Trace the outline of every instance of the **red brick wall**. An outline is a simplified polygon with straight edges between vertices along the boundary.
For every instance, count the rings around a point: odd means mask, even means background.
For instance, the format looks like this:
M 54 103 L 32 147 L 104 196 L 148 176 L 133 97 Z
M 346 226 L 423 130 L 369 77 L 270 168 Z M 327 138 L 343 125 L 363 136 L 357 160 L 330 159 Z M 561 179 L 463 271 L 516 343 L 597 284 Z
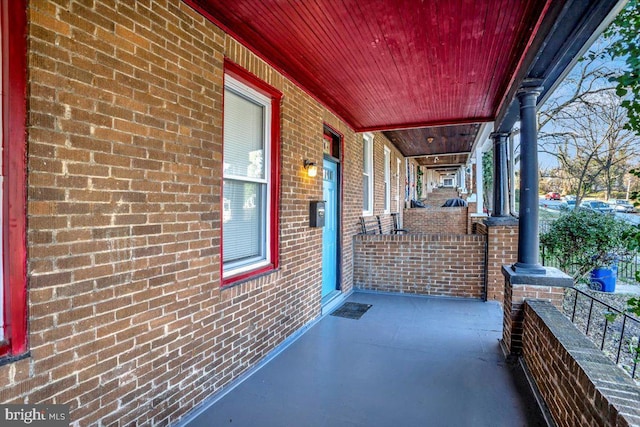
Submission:
M 523 359 L 556 424 L 560 427 L 596 425 L 609 426 L 640 426 L 640 388 L 619 367 L 614 365 L 592 342 L 575 328 L 573 324 L 552 305 L 543 301 L 528 301 L 524 307 Z
M 446 235 L 359 235 L 354 237 L 354 286 L 359 289 L 442 296 L 479 298 L 483 296 L 484 257 L 485 237 L 478 235 Z
M 488 233 L 488 227 L 482 222 L 477 221 L 473 221 L 473 227 L 472 231 L 477 234 L 487 235 Z
M 469 233 L 472 233 L 474 229 L 474 225 L 473 224 L 479 221 L 481 217 L 473 216 L 476 215 L 477 206 L 477 203 L 475 202 L 468 202 L 467 217 L 467 229 Z
M 313 99 L 181 1 L 83 2 L 32 0 L 29 11 L 28 222 L 29 358 L 0 367 L 0 402 L 70 403 L 72 422 L 79 424 L 168 424 L 229 383 L 320 312 L 321 260 L 321 229 L 308 228 L 308 201 L 322 199 L 322 180 L 304 175 L 303 160 L 322 161 L 323 122 L 329 124 L 344 135 L 342 238 L 342 288 L 351 290 L 352 239 L 362 208 L 362 139 Z M 282 92 L 280 270 L 228 288 L 220 288 L 221 183 L 223 60 L 226 56 Z
M 492 225 L 486 227 L 487 231 L 487 267 L 486 271 L 487 277 L 487 299 L 502 302 L 504 298 L 504 290 L 505 280 L 501 270 L 503 265 L 509 265 L 513 264 L 517 261 L 518 241 L 518 226 L 498 226 Z
M 404 209 L 404 223 L 403 227 L 412 233 L 442 233 L 467 234 L 468 230 L 468 207 L 430 207 L 428 208 L 418 208 Z
M 551 303 L 557 308 L 561 308 L 565 290 L 563 287 L 551 286 L 519 285 L 519 284 L 513 285 L 507 281 L 504 288 L 503 317 L 503 337 L 502 341 L 507 352 L 519 355 L 522 349 L 524 312 L 524 307 L 526 299 L 537 299 L 544 300 Z
M 441 207 L 448 199 L 455 198 L 459 198 L 458 190 L 451 188 L 436 188 L 431 192 L 426 195 L 425 204 L 435 207 Z

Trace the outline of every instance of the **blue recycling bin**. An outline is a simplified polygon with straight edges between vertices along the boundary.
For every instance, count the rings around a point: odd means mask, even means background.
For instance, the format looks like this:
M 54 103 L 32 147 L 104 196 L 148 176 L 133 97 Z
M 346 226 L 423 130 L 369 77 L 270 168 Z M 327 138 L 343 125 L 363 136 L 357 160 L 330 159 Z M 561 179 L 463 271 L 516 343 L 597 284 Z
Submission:
M 612 266 L 607 268 L 597 268 L 592 270 L 591 275 L 591 279 L 592 289 L 604 292 L 615 292 L 615 287 L 617 275 L 617 265 Z

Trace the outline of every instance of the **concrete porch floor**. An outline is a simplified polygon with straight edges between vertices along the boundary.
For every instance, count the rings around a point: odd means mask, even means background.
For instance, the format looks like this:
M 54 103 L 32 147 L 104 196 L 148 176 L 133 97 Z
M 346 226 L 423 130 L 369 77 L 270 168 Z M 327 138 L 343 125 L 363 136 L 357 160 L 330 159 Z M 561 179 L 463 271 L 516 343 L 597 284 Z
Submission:
M 275 358 L 209 407 L 202 409 L 183 424 L 190 427 L 209 426 L 261 427 L 316 426 L 340 427 L 403 426 L 533 426 L 545 425 L 534 399 L 519 370 L 506 364 L 499 346 L 502 324 L 502 310 L 497 303 L 468 300 L 360 293 L 353 293 L 347 301 L 372 304 L 371 308 L 358 320 L 329 316 L 323 318 Z

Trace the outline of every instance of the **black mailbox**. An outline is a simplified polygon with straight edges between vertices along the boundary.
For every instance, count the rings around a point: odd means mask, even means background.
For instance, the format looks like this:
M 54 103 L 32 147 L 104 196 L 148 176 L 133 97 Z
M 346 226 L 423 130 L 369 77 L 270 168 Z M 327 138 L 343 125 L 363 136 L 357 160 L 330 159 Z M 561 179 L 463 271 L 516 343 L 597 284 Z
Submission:
M 324 227 L 325 223 L 325 201 L 311 201 L 310 204 L 309 215 L 310 213 L 309 227 Z

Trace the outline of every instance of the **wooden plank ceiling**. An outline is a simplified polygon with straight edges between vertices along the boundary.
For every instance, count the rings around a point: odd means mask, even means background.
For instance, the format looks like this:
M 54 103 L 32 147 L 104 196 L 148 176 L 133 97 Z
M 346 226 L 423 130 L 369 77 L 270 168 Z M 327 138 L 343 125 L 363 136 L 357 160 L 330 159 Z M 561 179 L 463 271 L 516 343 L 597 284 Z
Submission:
M 307 1 L 285 0 L 184 0 L 272 65 L 295 81 L 305 90 L 343 119 L 356 131 L 394 130 L 391 135 L 406 156 L 440 152 L 465 152 L 479 126 L 457 126 L 493 121 L 503 102 L 530 44 L 551 0 L 319 0 Z M 401 129 L 430 128 L 405 134 Z M 430 135 L 435 139 L 431 144 L 425 142 Z
M 441 126 L 384 132 L 388 139 L 398 147 L 405 156 L 411 157 L 415 157 L 427 155 L 441 157 L 447 153 L 460 155 L 464 157 L 470 154 L 475 138 L 480 128 L 480 124 L 467 124 L 469 125 Z

